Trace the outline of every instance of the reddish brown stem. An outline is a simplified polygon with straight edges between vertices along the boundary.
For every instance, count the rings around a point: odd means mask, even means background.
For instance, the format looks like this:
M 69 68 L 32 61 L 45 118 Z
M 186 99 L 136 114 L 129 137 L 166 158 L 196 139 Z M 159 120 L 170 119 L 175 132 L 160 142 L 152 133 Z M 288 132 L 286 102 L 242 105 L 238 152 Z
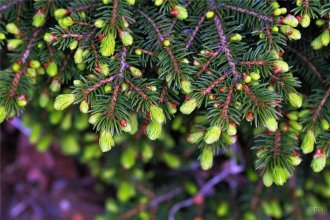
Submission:
M 210 58 L 208 60 L 197 73 L 196 76 L 196 77 L 200 77 L 201 74 L 208 70 L 208 68 L 214 58 L 216 58 L 216 57 L 220 52 L 222 50 L 217 50 L 219 51 L 214 52 Z
M 200 92 L 204 97 L 205 95 L 210 93 L 212 89 L 220 83 L 225 79 L 226 79 L 227 75 L 224 75 L 219 78 L 213 81 L 207 88 Z
M 107 114 L 107 118 L 110 119 L 114 116 L 114 112 L 118 96 L 119 88 L 120 88 L 120 84 L 116 84 L 114 88 L 114 89 L 113 93 L 112 98 L 109 104 L 109 108 Z
M 113 8 L 112 13 L 111 24 L 114 25 L 116 24 L 116 19 L 118 15 L 118 10 L 117 12 L 118 8 L 118 4 L 119 4 L 118 0 L 114 0 L 113 3 Z
M 84 96 L 86 96 L 91 92 L 95 90 L 101 86 L 108 83 L 112 82 L 115 78 L 115 75 L 114 75 L 110 77 L 109 77 L 98 82 L 92 86 L 88 88 L 83 91 Z
M 320 102 L 316 108 L 313 115 L 312 122 L 314 124 L 316 123 L 316 119 L 317 120 L 319 116 L 323 106 L 324 106 L 328 99 L 330 95 L 330 87 L 329 87 L 322 98 Z
M 140 88 L 133 84 L 130 80 L 126 79 L 124 80 L 129 84 L 131 88 L 137 92 L 145 101 L 148 97 Z
M 244 92 L 248 95 L 256 106 L 263 108 L 267 107 L 267 105 L 258 99 L 251 89 L 249 87 L 247 84 L 243 84 L 243 88 Z
M 233 90 L 233 85 L 232 85 L 229 91 L 228 92 L 228 93 L 225 103 L 224 103 L 222 111 L 221 116 L 223 119 L 227 119 L 228 117 L 229 106 L 231 102 L 232 98 Z

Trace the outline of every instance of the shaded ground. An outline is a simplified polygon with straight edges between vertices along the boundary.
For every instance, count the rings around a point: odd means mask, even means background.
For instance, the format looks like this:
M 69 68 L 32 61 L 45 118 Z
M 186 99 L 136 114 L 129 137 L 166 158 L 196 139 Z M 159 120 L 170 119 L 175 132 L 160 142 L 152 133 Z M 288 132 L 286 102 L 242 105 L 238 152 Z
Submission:
M 14 219 L 25 220 L 59 220 L 63 219 L 82 220 L 87 220 L 92 219 L 97 214 L 103 212 L 103 202 L 106 195 L 95 192 L 95 180 L 90 177 L 86 168 L 80 165 L 70 157 L 67 157 L 60 154 L 55 145 L 51 150 L 43 154 L 36 151 L 34 147 L 29 143 L 27 138 L 7 123 L 1 126 L 1 214 L 1 220 Z

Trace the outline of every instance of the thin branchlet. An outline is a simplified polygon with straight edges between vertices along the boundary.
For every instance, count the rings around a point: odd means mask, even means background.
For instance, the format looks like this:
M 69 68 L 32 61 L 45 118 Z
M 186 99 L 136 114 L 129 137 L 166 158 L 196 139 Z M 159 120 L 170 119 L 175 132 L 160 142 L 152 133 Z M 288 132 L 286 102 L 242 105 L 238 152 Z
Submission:
M 222 52 L 222 48 L 219 48 L 216 52 L 212 53 L 211 57 L 210 57 L 204 65 L 202 65 L 202 68 L 196 73 L 196 77 L 200 77 L 200 75 L 201 75 L 206 71 L 207 71 L 209 66 L 212 62 L 212 60 L 214 60 L 217 56 L 218 54 Z
M 315 124 L 320 115 L 320 113 L 323 107 L 327 101 L 330 95 L 330 86 L 324 94 L 320 102 L 316 108 L 313 114 L 312 121 L 313 124 Z
M 137 86 L 133 84 L 134 83 L 129 80 L 129 79 L 125 79 L 125 80 L 133 90 L 137 92 L 145 101 L 148 97 L 143 91 L 142 89 L 141 89 Z
M 95 90 L 101 86 L 105 84 L 110 83 L 115 79 L 117 75 L 113 75 L 105 79 L 99 81 L 92 86 L 87 88 L 88 89 L 83 90 L 84 97 L 85 96 L 86 96 L 91 92 Z
M 111 119 L 113 116 L 118 96 L 120 85 L 120 83 L 119 83 L 115 85 L 112 97 L 108 105 L 108 109 L 107 114 L 106 113 L 108 119 Z
M 243 88 L 244 92 L 248 95 L 255 105 L 258 107 L 264 108 L 268 106 L 268 105 L 261 101 L 253 92 L 249 87 L 247 84 L 243 84 Z
M 196 27 L 195 28 L 188 37 L 185 45 L 185 48 L 188 49 L 191 45 L 199 30 L 204 22 L 206 17 L 205 16 L 204 14 L 203 17 L 202 15 Z
M 228 75 L 224 75 L 220 77 L 212 82 L 211 83 L 208 87 L 200 92 L 204 97 L 205 95 L 210 93 L 213 88 L 219 84 L 228 77 L 226 76 Z

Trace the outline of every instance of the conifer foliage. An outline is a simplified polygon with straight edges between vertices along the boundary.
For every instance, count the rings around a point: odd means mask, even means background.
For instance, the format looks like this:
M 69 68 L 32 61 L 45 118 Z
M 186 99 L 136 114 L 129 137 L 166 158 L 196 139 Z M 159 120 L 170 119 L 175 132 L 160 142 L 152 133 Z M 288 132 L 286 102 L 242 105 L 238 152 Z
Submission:
M 255 166 L 261 175 L 265 186 L 283 185 L 301 162 L 303 154 L 309 154 L 306 158 L 311 158 L 310 168 L 315 172 L 321 172 L 326 165 L 330 143 L 330 67 L 329 63 L 330 21 L 330 2 L 319 0 L 300 0 L 289 2 L 239 0 L 185 0 L 157 0 L 153 1 L 131 0 L 83 0 L 63 1 L 59 0 L 9 1 L 3 0 L 0 6 L 0 47 L 2 51 L 2 62 L 0 92 L 0 122 L 25 112 L 48 112 L 53 125 L 69 119 L 62 118 L 62 111 L 91 124 L 100 137 L 98 141 L 101 151 L 110 153 L 117 145 L 115 136 L 119 135 L 153 140 L 160 140 L 173 130 L 173 124 L 178 118 L 189 121 L 190 128 L 182 133 L 191 145 L 197 144 L 201 168 L 205 170 L 212 168 L 214 156 L 222 149 L 234 144 L 246 130 L 240 128 L 248 126 L 255 129 L 252 151 L 256 155 Z M 134 159 L 135 153 L 129 152 Z M 78 106 L 79 112 L 72 106 Z

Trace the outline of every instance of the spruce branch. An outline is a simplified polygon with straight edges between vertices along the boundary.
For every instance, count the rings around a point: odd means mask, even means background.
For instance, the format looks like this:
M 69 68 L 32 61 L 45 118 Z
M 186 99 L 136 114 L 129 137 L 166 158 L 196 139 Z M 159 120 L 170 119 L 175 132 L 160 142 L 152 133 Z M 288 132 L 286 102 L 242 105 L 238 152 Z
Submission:
M 84 96 L 88 96 L 87 95 L 101 86 L 105 84 L 110 83 L 117 77 L 117 75 L 113 75 L 105 79 L 99 81 L 92 86 L 84 90 L 83 91 Z
M 273 22 L 273 18 L 256 12 L 245 8 L 241 8 L 241 7 L 229 4 L 222 4 L 224 3 L 218 5 L 221 7 L 225 7 L 224 8 L 228 9 L 242 13 L 244 13 L 255 17 L 263 21 L 268 22 Z
M 223 51 L 221 47 L 217 50 L 218 51 L 213 52 L 211 56 L 203 66 L 202 64 L 202 68 L 196 73 L 196 77 L 200 77 L 200 75 L 201 75 L 206 71 L 207 71 L 209 66 L 212 62 L 212 60 L 214 60 L 217 56 L 217 55 Z
M 111 21 L 110 23 L 113 25 L 117 24 L 116 23 L 116 21 L 118 14 L 118 8 L 119 0 L 114 0 L 113 3 L 113 7 Z
M 8 2 L 1 5 L 0 7 L 0 11 L 1 13 L 8 9 L 10 7 L 16 4 L 23 2 L 23 0 L 9 0 Z
M 322 109 L 323 105 L 324 106 L 328 99 L 330 95 L 330 86 L 324 94 L 320 102 L 314 111 L 312 119 L 312 123 L 315 124 L 320 115 L 320 113 Z
M 269 105 L 263 102 L 259 99 L 258 98 L 254 93 L 249 87 L 247 84 L 243 84 L 243 88 L 244 92 L 248 95 L 255 105 L 259 107 L 264 108 L 268 106 L 269 106 Z
M 31 52 L 31 49 L 33 44 L 37 38 L 39 33 L 41 30 L 40 28 L 36 28 L 33 33 L 26 49 L 20 61 L 21 61 L 22 65 L 25 64 Z M 21 71 L 16 72 L 9 89 L 8 94 L 8 98 L 12 98 L 16 93 L 17 88 L 19 84 L 22 74 L 24 74 L 25 71 L 21 70 Z
M 231 70 L 231 71 L 235 78 L 236 79 L 240 78 L 239 74 L 236 69 L 236 65 L 233 57 L 228 45 L 228 42 L 223 29 L 222 23 L 220 17 L 216 14 L 213 19 L 215 23 L 216 28 L 218 33 L 220 44 L 227 58 L 227 61 Z
M 120 83 L 117 83 L 114 87 L 113 95 L 112 96 L 111 100 L 108 105 L 108 110 L 106 115 L 108 119 L 110 119 L 115 115 L 113 115 L 115 108 L 118 96 L 120 85 Z
M 144 93 L 142 89 L 141 89 L 130 81 L 129 79 L 125 79 L 125 80 L 128 84 L 129 85 L 130 85 L 132 89 L 138 93 L 144 100 L 148 99 L 148 96 Z
M 228 75 L 226 74 L 222 76 L 212 82 L 211 83 L 208 87 L 200 92 L 203 96 L 204 96 L 210 93 L 212 89 L 222 82 L 226 79 Z
M 224 103 L 222 108 L 221 117 L 224 119 L 228 119 L 228 116 L 229 106 L 232 100 L 233 91 L 234 87 L 234 83 L 233 83 L 230 88 L 227 95 L 225 103 Z
M 281 142 L 281 132 L 278 130 L 277 130 L 274 135 L 275 135 L 273 146 L 273 150 L 274 154 L 273 155 L 277 157 L 278 156 L 282 153 L 280 152 Z
M 185 49 L 188 49 L 192 43 L 199 30 L 204 22 L 206 17 L 207 16 L 203 15 L 198 22 L 197 26 L 195 28 L 188 37 L 185 45 Z
M 165 80 L 164 81 L 163 86 L 160 96 L 159 103 L 164 103 L 166 94 L 168 89 L 168 86 Z
M 325 82 L 322 76 L 322 75 L 317 68 L 309 58 L 302 53 L 300 52 L 296 49 L 288 45 L 285 47 L 288 49 L 298 56 L 303 62 L 307 64 L 312 71 L 316 76 L 321 83 L 323 83 Z

